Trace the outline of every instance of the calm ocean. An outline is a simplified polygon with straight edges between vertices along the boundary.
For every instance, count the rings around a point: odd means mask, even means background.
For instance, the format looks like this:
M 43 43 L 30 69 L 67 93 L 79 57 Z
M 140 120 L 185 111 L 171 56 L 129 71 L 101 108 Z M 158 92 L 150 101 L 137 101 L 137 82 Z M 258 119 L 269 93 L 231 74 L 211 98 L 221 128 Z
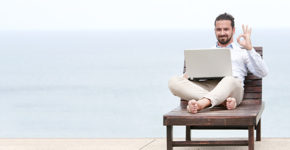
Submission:
M 114 30 L 92 31 L 0 31 L 0 138 L 122 138 L 165 137 L 165 129 L 162 118 L 164 114 L 179 105 L 179 99 L 170 93 L 167 86 L 167 81 L 171 76 L 181 74 L 183 65 L 183 50 L 193 48 L 205 48 L 212 47 L 215 43 L 215 36 L 212 28 L 211 30 Z M 290 137 L 290 119 L 286 116 L 290 115 L 290 83 L 289 79 L 290 71 L 290 29 L 272 29 L 258 30 L 254 29 L 252 37 L 254 46 L 264 46 L 264 57 L 270 69 L 270 73 L 263 81 L 263 100 L 267 103 L 262 118 L 262 137 Z M 214 137 L 222 134 L 226 137 L 235 136 L 247 136 L 247 131 L 230 132 L 226 131 L 204 131 L 200 132 L 192 131 L 193 137 Z M 173 133 L 180 137 L 184 135 L 184 127 L 177 127 Z

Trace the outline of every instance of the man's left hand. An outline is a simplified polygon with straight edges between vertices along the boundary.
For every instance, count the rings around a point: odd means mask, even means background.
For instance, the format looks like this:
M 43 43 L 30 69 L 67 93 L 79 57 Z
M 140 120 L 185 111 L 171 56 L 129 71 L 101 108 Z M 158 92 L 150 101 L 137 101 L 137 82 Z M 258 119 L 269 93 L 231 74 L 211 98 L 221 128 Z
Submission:
M 253 47 L 252 46 L 250 37 L 251 35 L 251 29 L 250 27 L 249 29 L 247 24 L 246 27 L 243 25 L 242 24 L 243 34 L 239 35 L 238 39 L 237 37 L 237 42 L 243 47 L 248 50 L 252 50 Z M 243 40 L 240 39 L 243 38 Z

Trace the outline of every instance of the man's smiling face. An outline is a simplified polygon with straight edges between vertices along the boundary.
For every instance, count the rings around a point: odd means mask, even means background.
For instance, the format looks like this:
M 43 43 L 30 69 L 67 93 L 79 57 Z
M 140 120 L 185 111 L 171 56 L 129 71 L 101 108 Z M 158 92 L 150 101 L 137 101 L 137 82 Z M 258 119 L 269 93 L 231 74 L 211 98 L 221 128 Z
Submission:
M 235 27 L 234 29 L 231 25 L 231 21 L 229 20 L 218 20 L 220 21 L 216 21 L 215 27 L 215 31 L 216 37 L 219 43 L 220 44 L 224 46 L 232 42 L 233 40 L 233 35 L 235 31 Z

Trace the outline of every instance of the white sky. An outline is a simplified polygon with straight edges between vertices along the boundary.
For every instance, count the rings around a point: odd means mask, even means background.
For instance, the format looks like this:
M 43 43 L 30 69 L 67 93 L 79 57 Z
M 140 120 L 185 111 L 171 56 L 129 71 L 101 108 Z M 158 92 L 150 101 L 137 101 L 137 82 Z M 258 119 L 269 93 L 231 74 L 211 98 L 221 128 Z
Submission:
M 236 0 L 0 0 L 0 30 L 78 30 L 101 29 L 182 29 L 205 28 L 213 28 L 213 23 L 216 16 L 224 12 L 230 12 L 236 19 L 236 25 L 239 26 L 244 23 L 249 25 L 254 28 L 290 28 L 290 1 L 286 0 Z

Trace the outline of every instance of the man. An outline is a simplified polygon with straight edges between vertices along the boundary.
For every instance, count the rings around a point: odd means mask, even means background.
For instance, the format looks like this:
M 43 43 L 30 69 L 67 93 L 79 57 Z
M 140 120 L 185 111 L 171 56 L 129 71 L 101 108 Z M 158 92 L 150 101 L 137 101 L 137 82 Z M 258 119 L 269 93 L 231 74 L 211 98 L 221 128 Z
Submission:
M 233 36 L 235 32 L 235 26 L 234 19 L 229 13 L 225 13 L 218 16 L 214 22 L 215 26 L 215 31 L 217 42 L 215 47 L 220 48 L 230 48 L 231 53 L 232 67 L 232 72 L 233 76 L 228 76 L 221 79 L 208 80 L 204 81 L 192 81 L 188 80 L 186 73 L 181 77 L 172 77 L 169 81 L 169 88 L 172 93 L 177 96 L 183 99 L 188 100 L 188 104 L 187 108 L 188 112 L 195 113 L 205 108 L 209 107 L 213 107 L 218 105 L 222 105 L 229 109 L 234 109 L 241 103 L 243 96 L 244 91 L 243 84 L 246 75 L 248 71 L 259 77 L 264 77 L 268 74 L 268 70 L 264 62 L 259 54 L 255 50 L 252 45 L 250 37 L 251 35 L 251 29 L 247 26 L 242 26 L 243 32 L 244 33 L 238 36 L 237 41 L 240 46 L 234 43 Z M 200 63 L 206 63 L 205 61 Z

